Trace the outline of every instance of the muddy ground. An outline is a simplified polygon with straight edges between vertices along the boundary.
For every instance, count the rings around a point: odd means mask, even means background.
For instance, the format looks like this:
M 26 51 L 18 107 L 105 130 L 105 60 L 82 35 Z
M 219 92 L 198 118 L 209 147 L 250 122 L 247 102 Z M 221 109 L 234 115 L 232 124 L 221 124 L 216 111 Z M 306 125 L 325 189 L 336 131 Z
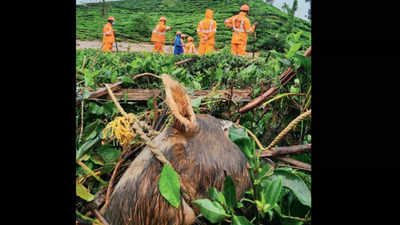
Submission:
M 118 42 L 118 51 L 140 52 L 152 52 L 153 48 L 153 44 L 149 43 L 138 43 L 122 42 Z M 85 40 L 76 40 L 76 48 L 78 49 L 82 49 L 91 48 L 100 49 L 102 45 L 102 41 L 96 40 L 89 41 Z M 167 54 L 173 54 L 173 46 L 171 45 L 164 45 L 164 52 Z M 252 56 L 252 53 L 247 53 L 247 56 Z M 260 55 L 256 51 L 255 56 L 256 56 Z M 115 50 L 115 44 L 114 46 L 114 52 Z

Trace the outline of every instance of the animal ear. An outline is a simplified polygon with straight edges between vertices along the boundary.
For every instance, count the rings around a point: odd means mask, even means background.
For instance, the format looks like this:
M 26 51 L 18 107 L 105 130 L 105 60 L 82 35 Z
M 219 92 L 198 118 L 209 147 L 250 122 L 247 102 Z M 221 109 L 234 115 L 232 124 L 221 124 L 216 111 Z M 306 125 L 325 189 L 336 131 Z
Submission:
M 193 133 L 197 132 L 197 126 L 198 128 L 196 117 L 193 110 L 191 105 L 191 101 L 184 88 L 176 81 L 170 78 L 167 74 L 162 74 L 161 78 L 165 87 L 166 97 L 166 101 L 174 117 L 174 127 L 182 132 L 187 133 Z

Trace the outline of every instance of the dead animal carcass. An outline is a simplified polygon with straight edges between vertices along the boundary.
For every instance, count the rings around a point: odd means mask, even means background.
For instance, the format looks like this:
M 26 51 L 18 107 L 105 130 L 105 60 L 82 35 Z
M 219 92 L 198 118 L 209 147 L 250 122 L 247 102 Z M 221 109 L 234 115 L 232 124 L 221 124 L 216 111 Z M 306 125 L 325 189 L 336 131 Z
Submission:
M 237 146 L 228 138 L 226 129 L 232 122 L 221 120 L 209 115 L 194 114 L 189 98 L 184 89 L 167 75 L 163 75 L 162 79 L 165 86 L 167 103 L 175 119 L 170 126 L 153 139 L 152 144 L 158 147 L 172 165 L 181 178 L 181 184 L 188 193 L 182 196 L 182 203 L 178 208 L 174 208 L 161 195 L 158 188 L 158 183 L 163 164 L 155 158 L 147 146 L 130 165 L 114 188 L 108 205 L 104 213 L 106 220 L 112 225 L 175 225 L 182 224 L 187 225 L 192 224 L 199 213 L 199 209 L 191 201 L 208 197 L 208 189 L 212 187 L 222 190 L 226 174 L 231 175 L 236 185 L 237 197 L 239 198 L 243 192 L 249 189 L 251 184 L 246 166 L 247 162 L 245 156 Z

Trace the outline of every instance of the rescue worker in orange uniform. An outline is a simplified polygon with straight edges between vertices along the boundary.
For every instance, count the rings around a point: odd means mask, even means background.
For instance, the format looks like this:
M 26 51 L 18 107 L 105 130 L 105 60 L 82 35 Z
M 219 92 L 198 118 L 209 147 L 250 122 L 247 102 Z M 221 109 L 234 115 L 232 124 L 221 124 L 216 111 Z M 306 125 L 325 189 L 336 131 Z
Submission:
M 231 17 L 224 21 L 225 26 L 230 27 L 228 28 L 233 28 L 234 32 L 233 33 L 231 43 L 231 51 L 233 55 L 240 55 L 244 56 L 246 53 L 246 48 L 248 36 L 248 33 L 253 33 L 255 28 L 255 25 L 251 26 L 250 21 L 246 16 L 248 14 L 249 10 L 249 6 L 247 5 L 243 5 L 240 9 L 240 13 L 237 15 Z
M 161 17 L 159 20 L 159 22 L 156 26 L 152 32 L 152 35 L 151 40 L 154 44 L 154 48 L 153 52 L 158 52 L 162 54 L 164 54 L 163 50 L 163 46 L 166 40 L 165 32 L 169 30 L 170 30 L 170 28 L 169 26 L 165 26 L 166 24 L 166 19 L 165 17 Z
M 193 42 L 193 38 L 189 36 L 187 40 L 188 41 L 185 46 L 184 49 L 184 54 L 196 54 L 196 50 L 195 46 Z
M 210 53 L 214 51 L 215 39 L 216 30 L 217 24 L 215 20 L 213 18 L 213 11 L 209 9 L 206 9 L 205 16 L 205 18 L 199 22 L 197 29 L 197 32 L 200 37 L 199 48 L 199 54 L 202 55 L 206 53 Z
M 107 51 L 112 51 L 113 44 L 115 41 L 115 33 L 111 25 L 115 23 L 115 18 L 110 16 L 107 20 L 108 20 L 107 24 L 103 27 L 103 43 L 102 50 L 106 52 Z

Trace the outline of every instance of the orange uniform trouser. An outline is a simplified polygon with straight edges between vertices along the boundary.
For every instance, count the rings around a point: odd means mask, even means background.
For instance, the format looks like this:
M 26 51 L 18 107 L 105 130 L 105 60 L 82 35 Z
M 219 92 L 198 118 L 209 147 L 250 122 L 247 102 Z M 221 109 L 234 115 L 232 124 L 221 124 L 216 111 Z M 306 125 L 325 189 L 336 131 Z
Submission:
M 154 48 L 153 52 L 165 53 L 163 51 L 163 43 L 161 42 L 154 42 Z
M 198 51 L 199 55 L 204 55 L 206 53 L 210 53 L 214 51 L 214 44 L 212 44 L 205 42 L 207 43 L 201 43 L 200 41 L 199 46 L 199 47 Z
M 102 50 L 105 51 L 112 51 L 113 43 L 114 42 L 107 42 L 103 43 L 103 45 Z
M 234 55 L 240 55 L 245 56 L 246 54 L 246 43 L 231 43 L 231 53 Z

